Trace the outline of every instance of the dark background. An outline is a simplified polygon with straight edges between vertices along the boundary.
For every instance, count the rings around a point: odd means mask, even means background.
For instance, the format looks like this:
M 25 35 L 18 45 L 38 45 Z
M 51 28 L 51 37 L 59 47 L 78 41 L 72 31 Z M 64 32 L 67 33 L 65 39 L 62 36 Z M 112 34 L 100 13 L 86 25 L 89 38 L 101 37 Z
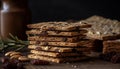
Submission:
M 77 20 L 84 19 L 93 15 L 98 15 L 113 19 L 117 19 L 120 20 L 120 2 L 119 2 L 116 0 L 29 0 L 29 4 L 33 14 L 33 22 L 46 21 L 62 21 L 66 20 L 73 19 Z
M 117 2 L 120 0 L 29 0 L 29 6 L 32 12 L 32 20 L 33 22 L 48 21 L 62 21 L 72 19 L 77 20 L 84 19 L 93 15 L 98 15 L 103 16 L 108 18 L 120 20 L 120 2 Z
M 29 5 L 31 9 L 33 14 L 32 13 L 33 20 L 32 20 L 33 22 L 48 21 L 62 21 L 72 19 L 77 20 L 84 19 L 93 15 L 98 15 L 113 19 L 117 19 L 120 20 L 120 10 L 119 5 L 120 7 L 120 2 L 119 2 L 115 0 L 29 0 Z

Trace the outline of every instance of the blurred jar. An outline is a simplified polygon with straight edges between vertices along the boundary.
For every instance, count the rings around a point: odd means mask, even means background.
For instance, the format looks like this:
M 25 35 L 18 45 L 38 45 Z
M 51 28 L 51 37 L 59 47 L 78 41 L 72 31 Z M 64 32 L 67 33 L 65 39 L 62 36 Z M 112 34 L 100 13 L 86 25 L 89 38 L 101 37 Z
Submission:
M 26 25 L 31 22 L 31 16 L 30 11 L 28 5 L 28 1 L 26 0 L 1 0 L 2 6 L 1 4 L 0 18 L 1 18 L 0 23 L 1 31 L 0 31 L 2 39 L 5 39 L 9 37 L 9 33 L 10 33 L 15 36 L 19 36 L 17 37 L 23 40 L 26 40 L 27 38 L 26 34 L 25 33 L 26 29 L 27 31 L 27 27 Z
M 0 26 L 0 40 L 1 38 L 1 24 Z M 0 2 L 0 11 L 1 9 L 1 0 Z M 1 21 L 1 17 L 0 18 L 0 23 Z M 1 16 L 1 12 L 0 15 Z

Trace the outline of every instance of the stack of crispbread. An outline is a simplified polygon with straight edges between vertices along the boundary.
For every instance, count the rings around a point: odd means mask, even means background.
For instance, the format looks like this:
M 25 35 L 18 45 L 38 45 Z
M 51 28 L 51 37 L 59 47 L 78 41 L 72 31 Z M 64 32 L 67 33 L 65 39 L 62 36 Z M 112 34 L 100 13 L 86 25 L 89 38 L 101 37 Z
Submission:
M 120 53 L 120 34 L 115 34 L 111 36 L 104 36 L 103 39 L 103 54 L 112 53 L 110 52 Z M 119 27 L 118 29 L 120 29 Z
M 28 47 L 30 50 L 31 48 L 30 53 L 32 53 L 27 56 L 32 59 L 37 59 L 53 62 L 57 63 L 66 62 L 72 62 L 81 60 L 86 59 L 85 53 L 89 53 L 91 50 L 93 46 L 94 42 L 94 40 L 85 39 L 86 37 L 87 30 L 84 28 L 90 28 L 91 26 L 90 24 L 82 23 L 78 22 L 80 23 L 75 23 L 59 22 L 41 22 L 43 23 L 31 24 L 28 25 L 28 28 L 32 29 L 26 32 L 26 33 L 28 36 L 28 40 L 30 41 L 30 45 Z
M 99 46 L 99 43 L 98 45 L 99 42 L 96 44 L 96 47 L 100 49 L 102 49 L 103 53 L 104 54 L 110 53 L 111 52 L 115 52 L 120 53 L 120 21 L 116 20 L 114 20 L 106 18 L 99 16 L 95 16 L 97 15 L 90 17 L 89 18 L 85 20 L 81 20 L 84 22 L 88 22 L 87 23 L 92 25 L 92 27 L 90 28 L 88 28 L 89 33 L 88 31 L 87 35 L 88 37 L 93 39 L 97 39 L 103 41 L 100 43 L 103 43 L 103 49 L 102 47 L 102 44 L 100 44 L 101 46 Z
M 113 52 L 120 53 L 120 39 L 115 39 L 117 40 L 108 40 L 103 42 L 104 47 L 103 48 L 103 54 L 105 54 Z

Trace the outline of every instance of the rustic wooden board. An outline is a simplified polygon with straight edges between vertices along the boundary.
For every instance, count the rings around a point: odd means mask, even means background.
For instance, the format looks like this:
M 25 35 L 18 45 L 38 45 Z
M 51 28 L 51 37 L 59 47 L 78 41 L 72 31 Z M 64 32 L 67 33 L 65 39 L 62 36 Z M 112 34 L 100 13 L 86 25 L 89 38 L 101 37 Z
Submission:
M 98 60 L 83 61 L 82 62 L 68 63 L 57 64 L 45 65 L 40 65 L 42 66 L 38 65 L 40 66 L 28 65 L 27 64 L 26 69 L 120 69 L 120 64 L 115 64 L 108 62 L 100 60 L 96 59 Z
M 120 69 L 120 64 L 115 64 L 105 61 L 98 59 L 90 59 L 92 60 L 78 62 L 70 63 L 65 63 L 57 64 L 43 65 L 34 65 L 28 64 L 24 67 L 27 69 Z M 1 62 L 0 64 L 0 69 L 1 69 Z

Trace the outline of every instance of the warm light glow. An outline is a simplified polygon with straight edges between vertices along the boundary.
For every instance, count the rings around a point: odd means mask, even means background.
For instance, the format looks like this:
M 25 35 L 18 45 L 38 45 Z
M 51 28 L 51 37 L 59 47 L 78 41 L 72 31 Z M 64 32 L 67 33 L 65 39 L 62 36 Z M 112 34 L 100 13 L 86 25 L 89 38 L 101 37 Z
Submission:
M 3 3 L 3 8 L 4 10 L 8 10 L 9 9 L 9 5 L 7 3 Z

